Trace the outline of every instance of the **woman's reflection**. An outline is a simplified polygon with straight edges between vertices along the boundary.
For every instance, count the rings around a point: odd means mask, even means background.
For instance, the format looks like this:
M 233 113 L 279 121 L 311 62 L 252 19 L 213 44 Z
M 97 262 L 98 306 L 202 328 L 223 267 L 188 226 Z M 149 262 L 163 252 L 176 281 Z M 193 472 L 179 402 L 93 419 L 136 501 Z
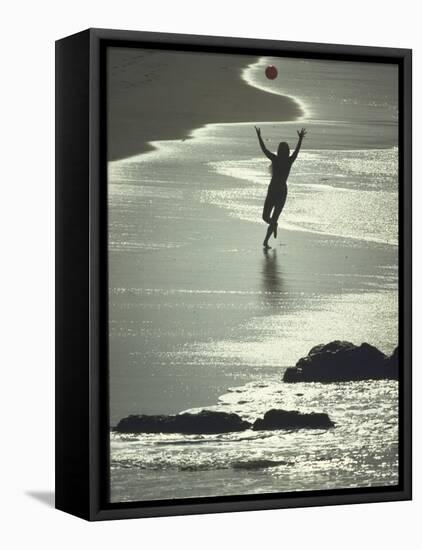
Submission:
M 264 300 L 266 304 L 278 309 L 282 306 L 281 302 L 283 298 L 283 283 L 281 266 L 277 258 L 277 249 L 263 249 L 263 255 L 264 253 L 262 272 L 262 285 L 264 293 Z

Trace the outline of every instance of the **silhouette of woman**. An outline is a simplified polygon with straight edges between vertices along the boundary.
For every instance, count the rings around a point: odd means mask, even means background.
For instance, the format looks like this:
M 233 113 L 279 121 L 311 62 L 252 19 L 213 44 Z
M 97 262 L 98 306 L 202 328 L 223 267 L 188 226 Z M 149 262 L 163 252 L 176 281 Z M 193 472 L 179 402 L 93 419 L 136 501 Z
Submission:
M 268 189 L 264 205 L 262 217 L 265 222 L 269 225 L 263 245 L 266 250 L 271 248 L 268 244 L 269 239 L 274 232 L 274 238 L 277 238 L 277 231 L 278 219 L 284 206 L 287 196 L 287 179 L 289 175 L 291 167 L 298 155 L 303 140 L 307 131 L 303 128 L 297 132 L 299 139 L 294 153 L 290 156 L 290 152 L 289 145 L 285 142 L 280 142 L 277 153 L 275 154 L 268 150 L 265 145 L 261 136 L 261 130 L 255 126 L 256 131 L 261 149 L 271 162 L 271 167 L 272 177 Z

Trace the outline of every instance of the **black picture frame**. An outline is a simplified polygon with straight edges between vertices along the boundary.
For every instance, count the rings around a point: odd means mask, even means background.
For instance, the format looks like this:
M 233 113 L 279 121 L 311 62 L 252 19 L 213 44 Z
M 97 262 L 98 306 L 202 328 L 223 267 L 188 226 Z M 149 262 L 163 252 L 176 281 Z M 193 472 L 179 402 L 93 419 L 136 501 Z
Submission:
M 411 260 L 412 51 L 404 49 L 310 43 L 96 29 L 89 29 L 56 42 L 56 508 L 88 520 L 100 520 L 328 505 L 409 500 L 412 494 L 411 429 Z M 179 50 L 267 56 L 286 55 L 290 57 L 395 63 L 399 68 L 399 188 L 399 317 L 400 382 L 399 389 L 399 486 L 389 487 L 204 498 L 112 504 L 107 499 L 108 454 L 107 307 L 107 205 L 106 182 L 105 49 L 111 45 Z

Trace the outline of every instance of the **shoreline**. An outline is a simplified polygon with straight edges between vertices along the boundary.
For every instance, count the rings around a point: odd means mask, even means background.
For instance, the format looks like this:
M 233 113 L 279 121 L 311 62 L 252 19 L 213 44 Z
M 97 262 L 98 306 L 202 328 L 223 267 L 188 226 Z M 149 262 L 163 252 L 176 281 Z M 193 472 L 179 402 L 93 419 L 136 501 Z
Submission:
M 110 48 L 109 58 L 108 97 L 108 149 L 109 161 L 119 160 L 156 149 L 151 142 L 189 138 L 190 133 L 208 124 L 283 122 L 294 121 L 304 115 L 299 102 L 290 97 L 269 92 L 251 85 L 241 76 L 249 66 L 257 62 L 259 58 L 248 56 L 211 54 L 199 56 L 185 52 L 162 52 L 143 50 L 139 51 L 121 48 Z M 151 117 L 151 107 L 158 103 L 162 109 L 155 109 L 155 116 Z M 278 120 L 274 122 L 274 112 L 280 113 Z

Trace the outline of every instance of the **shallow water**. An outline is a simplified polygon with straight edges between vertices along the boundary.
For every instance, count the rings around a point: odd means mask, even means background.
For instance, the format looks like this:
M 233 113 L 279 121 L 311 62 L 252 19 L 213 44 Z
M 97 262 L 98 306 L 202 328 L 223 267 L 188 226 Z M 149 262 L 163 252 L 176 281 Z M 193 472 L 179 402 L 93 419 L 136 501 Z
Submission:
M 302 153 L 300 166 L 293 168 L 289 181 L 288 201 L 280 221 L 280 227 L 398 245 L 398 214 L 397 199 L 398 171 L 397 148 L 390 149 L 344 150 L 307 150 Z M 261 220 L 263 187 L 268 181 L 268 161 L 258 158 L 248 160 L 234 161 L 223 161 L 210 163 L 212 169 L 221 174 L 234 177 L 238 180 L 245 180 L 247 184 L 233 188 L 204 191 L 203 200 L 227 209 L 231 214 L 243 219 L 257 223 Z
M 231 388 L 229 392 L 221 396 L 217 405 L 208 409 L 235 413 L 252 422 L 273 407 L 304 412 L 328 412 L 336 426 L 328 430 L 255 431 L 249 430 L 239 433 L 212 435 L 145 434 L 139 435 L 111 433 L 111 450 L 112 500 L 134 500 L 275 492 L 394 485 L 398 482 L 397 416 L 397 381 L 371 381 L 330 384 L 309 383 L 287 384 L 280 381 L 281 376 L 268 375 L 244 386 Z

